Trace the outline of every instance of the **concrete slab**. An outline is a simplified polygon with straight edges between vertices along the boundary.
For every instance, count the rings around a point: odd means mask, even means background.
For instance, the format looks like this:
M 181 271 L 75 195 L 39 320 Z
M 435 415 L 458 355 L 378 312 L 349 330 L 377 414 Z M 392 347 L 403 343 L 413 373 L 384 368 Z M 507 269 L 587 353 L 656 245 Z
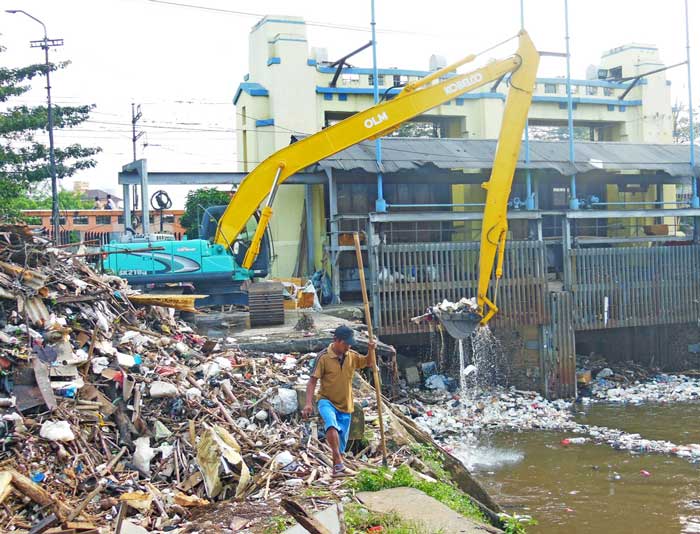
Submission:
M 331 534 L 340 534 L 340 525 L 336 506 L 332 505 L 322 511 L 313 514 L 313 517 L 317 520 L 331 532 Z M 286 530 L 281 534 L 308 534 L 308 532 L 305 528 L 298 524 Z
M 197 331 L 202 334 L 214 337 L 231 336 L 242 342 L 248 341 L 252 338 L 278 338 L 303 337 L 304 333 L 293 329 L 304 313 L 313 320 L 316 332 L 332 331 L 341 324 L 349 324 L 351 321 L 311 310 L 285 310 L 285 321 L 283 325 L 266 326 L 253 328 L 249 327 L 248 312 L 235 311 L 231 312 L 211 312 L 199 314 L 194 318 Z
M 401 487 L 374 492 L 359 492 L 356 497 L 369 509 L 375 512 L 384 513 L 394 512 L 404 519 L 422 523 L 426 528 L 428 532 L 442 532 L 442 534 L 471 534 L 498 533 L 502 532 L 494 527 L 476 522 L 459 514 L 437 500 L 414 488 Z

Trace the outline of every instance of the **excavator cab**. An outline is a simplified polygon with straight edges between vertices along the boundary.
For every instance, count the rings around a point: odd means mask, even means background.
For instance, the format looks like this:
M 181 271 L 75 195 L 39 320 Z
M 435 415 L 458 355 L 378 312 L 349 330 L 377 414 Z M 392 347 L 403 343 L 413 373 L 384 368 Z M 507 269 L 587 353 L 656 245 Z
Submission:
M 256 212 L 231 246 L 232 251 L 237 265 L 242 266 L 246 254 L 251 244 L 259 218 L 259 213 Z M 201 220 L 199 233 L 201 238 L 209 241 L 213 241 L 216 234 L 217 227 L 220 219 L 226 209 L 227 206 L 219 205 L 205 208 Z M 272 242 L 269 230 L 267 230 L 262 239 L 260 253 L 256 258 L 251 268 L 256 278 L 265 278 L 269 273 L 272 256 Z

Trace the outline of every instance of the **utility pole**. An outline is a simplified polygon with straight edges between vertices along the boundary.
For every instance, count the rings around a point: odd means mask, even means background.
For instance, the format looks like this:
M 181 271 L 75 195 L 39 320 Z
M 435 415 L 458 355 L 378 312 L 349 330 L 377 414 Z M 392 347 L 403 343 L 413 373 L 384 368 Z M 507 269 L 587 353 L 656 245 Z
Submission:
M 5 10 L 12 14 L 21 13 L 39 23 L 43 28 L 44 32 L 44 36 L 42 40 L 29 41 L 32 48 L 38 47 L 43 49 L 45 54 L 45 68 L 47 96 L 47 101 L 49 148 L 50 171 L 52 194 L 52 210 L 51 221 L 53 236 L 53 242 L 59 245 L 59 234 L 60 230 L 59 223 L 58 188 L 54 146 L 53 127 L 53 114 L 51 96 L 50 74 L 51 66 L 49 60 L 49 48 L 63 46 L 63 39 L 48 39 L 47 32 L 45 24 L 37 18 L 22 10 Z
M 136 146 L 138 139 L 145 133 L 142 131 L 136 133 L 136 126 L 138 122 L 142 117 L 141 106 L 134 103 L 131 104 L 132 112 L 132 139 L 133 157 L 133 161 L 136 161 L 137 157 L 136 152 Z M 137 185 L 133 185 L 133 207 L 134 213 L 138 208 L 138 189 Z

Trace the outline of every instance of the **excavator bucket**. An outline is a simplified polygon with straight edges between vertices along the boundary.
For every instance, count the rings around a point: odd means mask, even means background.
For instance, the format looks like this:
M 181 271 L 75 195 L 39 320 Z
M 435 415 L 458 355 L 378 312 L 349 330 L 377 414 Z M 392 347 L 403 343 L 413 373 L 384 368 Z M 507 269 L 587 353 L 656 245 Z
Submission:
M 482 319 L 480 315 L 474 312 L 440 312 L 435 315 L 440 323 L 450 336 L 456 339 L 465 339 L 470 337 L 476 330 L 479 326 Z

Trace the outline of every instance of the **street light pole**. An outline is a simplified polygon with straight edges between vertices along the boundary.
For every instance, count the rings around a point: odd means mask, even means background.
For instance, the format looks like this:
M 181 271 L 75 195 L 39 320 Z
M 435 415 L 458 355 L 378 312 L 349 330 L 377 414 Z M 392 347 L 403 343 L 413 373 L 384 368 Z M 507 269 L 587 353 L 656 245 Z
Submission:
M 48 39 L 46 27 L 42 21 L 22 10 L 6 10 L 6 12 L 13 14 L 20 13 L 41 24 L 44 32 L 44 38 L 40 41 L 30 41 L 31 46 L 43 48 L 45 59 L 46 88 L 47 90 L 49 153 L 52 196 L 52 206 L 51 223 L 54 243 L 59 244 L 59 231 L 60 233 L 59 223 L 58 188 L 54 146 L 53 127 L 53 114 L 51 96 L 49 48 L 63 45 L 63 39 Z

